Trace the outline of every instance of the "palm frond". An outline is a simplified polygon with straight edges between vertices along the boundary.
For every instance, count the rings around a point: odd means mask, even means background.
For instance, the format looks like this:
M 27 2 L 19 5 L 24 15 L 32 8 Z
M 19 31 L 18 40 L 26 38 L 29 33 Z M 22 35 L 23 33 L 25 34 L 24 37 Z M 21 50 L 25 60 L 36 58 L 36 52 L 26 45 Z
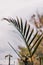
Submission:
M 23 24 L 22 19 L 20 19 L 21 23 L 21 31 L 23 34 Z
M 36 41 L 35 41 L 30 50 L 33 50 L 31 49 L 35 47 L 33 46 L 35 46 L 37 42 L 40 38 L 42 35 L 43 34 L 41 34 Z
M 28 44 L 28 42 L 31 37 L 33 33 L 34 29 L 33 28 L 28 38 L 27 42 Z
M 29 34 L 30 26 L 29 24 L 26 34 L 26 39 L 28 35 Z
M 9 42 L 8 43 L 10 46 L 19 57 L 21 58 L 21 57 L 18 53 Z
M 34 32 L 34 30 L 33 28 L 31 32 L 30 33 L 30 35 L 29 33 L 30 28 L 31 30 L 30 26 L 29 24 L 29 27 L 27 24 L 27 20 L 25 23 L 24 28 L 23 30 L 23 23 L 22 19 L 19 20 L 17 16 L 16 19 L 17 17 L 17 21 L 14 19 L 10 19 L 4 18 L 4 20 L 7 20 L 9 22 L 13 23 L 13 24 L 20 33 L 21 34 L 24 41 L 27 47 L 30 54 L 30 56 L 34 55 L 34 54 L 37 49 L 39 45 L 41 40 L 42 40 L 43 36 L 41 39 L 39 35 L 39 37 L 35 42 L 33 45 L 32 47 L 31 45 L 34 40 L 35 40 L 38 33 L 37 31 L 36 33 L 30 42 L 29 44 L 29 41 Z M 32 49 L 34 49 L 34 51 L 32 53 Z M 28 29 L 27 30 L 27 25 L 28 27 Z M 27 31 L 27 32 L 26 33 L 26 31 Z M 29 34 L 29 37 L 28 35 Z M 42 35 L 41 34 L 41 36 L 42 36 Z M 36 48 L 34 48 L 34 47 L 35 47 Z
M 17 19 L 17 23 L 19 30 L 20 28 L 20 23 L 18 17 L 16 17 Z
M 34 49 L 32 53 L 32 57 L 33 56 L 37 49 L 40 43 L 43 38 L 43 36 L 41 36 L 41 37 L 37 42 L 37 44 Z
M 24 31 L 24 36 L 25 36 L 27 25 L 27 21 L 25 22 Z
M 37 31 L 36 33 L 30 42 L 28 46 L 29 47 L 36 37 L 38 33 Z
M 9 42 L 8 43 L 10 46 L 14 51 L 21 59 L 23 61 L 24 61 L 22 57 L 14 48 Z M 22 56 L 24 57 L 28 58 L 26 56 Z

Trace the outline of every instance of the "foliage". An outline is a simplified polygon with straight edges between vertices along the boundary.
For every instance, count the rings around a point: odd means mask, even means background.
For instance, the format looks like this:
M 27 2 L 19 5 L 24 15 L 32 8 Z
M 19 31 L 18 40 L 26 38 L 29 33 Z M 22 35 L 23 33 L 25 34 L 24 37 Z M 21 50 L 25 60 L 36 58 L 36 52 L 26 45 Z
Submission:
M 20 21 L 17 16 L 17 20 L 13 19 L 14 18 L 6 19 L 8 18 L 3 18 L 3 19 L 8 21 L 8 22 L 13 24 L 20 33 L 22 36 L 22 38 L 24 41 L 28 50 L 29 54 L 28 56 L 23 56 L 25 57 L 25 61 L 23 60 L 24 63 L 27 62 L 27 61 L 30 56 L 32 62 L 32 58 L 36 51 L 38 47 L 41 42 L 41 41 L 43 38 L 43 32 L 41 35 L 40 34 L 36 40 L 36 35 L 37 37 L 38 33 L 37 31 L 36 33 L 33 37 L 32 40 L 31 37 L 33 35 L 34 31 L 34 29 L 31 30 L 31 33 L 30 31 L 31 27 L 30 29 L 30 25 L 27 24 L 27 21 L 26 21 L 24 26 L 23 27 L 23 22 L 21 18 L 20 17 Z M 31 40 L 30 42 L 29 43 L 30 38 Z M 30 35 L 29 33 L 30 32 Z M 35 40 L 35 41 L 34 42 L 34 40 Z M 26 64 L 25 63 L 25 65 L 26 65 Z
M 24 47 L 18 46 L 18 47 L 20 51 L 19 52 L 22 57 L 26 56 L 26 58 L 29 54 L 28 49 Z

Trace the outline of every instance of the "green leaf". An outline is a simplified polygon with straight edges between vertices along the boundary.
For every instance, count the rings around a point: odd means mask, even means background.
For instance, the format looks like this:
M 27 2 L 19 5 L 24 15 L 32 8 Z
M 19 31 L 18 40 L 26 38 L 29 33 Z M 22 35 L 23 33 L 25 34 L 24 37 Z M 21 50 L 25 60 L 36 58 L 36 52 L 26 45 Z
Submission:
M 28 44 L 28 42 L 31 37 L 33 33 L 34 29 L 33 28 L 28 38 L 27 42 Z
M 21 31 L 23 34 L 23 24 L 22 19 L 20 19 L 21 21 Z
M 42 33 L 34 43 L 30 50 L 33 50 L 31 49 L 35 47 L 34 46 L 38 43 L 37 42 L 40 38 L 42 35 Z
M 24 31 L 24 36 L 25 36 L 27 25 L 27 21 L 25 22 Z
M 18 27 L 20 30 L 20 23 L 18 17 L 15 18 L 17 18 Z
M 30 57 L 33 56 L 39 45 L 43 37 L 41 39 L 40 35 L 33 45 L 32 47 L 31 45 L 34 40 L 35 40 L 38 33 L 39 32 L 36 33 L 30 42 L 28 46 L 28 43 L 33 33 L 34 29 L 33 28 L 31 32 L 30 33 L 30 35 L 29 33 L 30 27 L 30 25 L 29 25 L 27 30 L 27 21 L 25 22 L 24 29 L 23 28 L 23 23 L 21 18 L 20 20 L 22 21 L 19 21 L 18 17 L 15 18 L 17 18 L 17 22 L 15 19 L 11 19 L 3 18 L 3 19 L 8 21 L 9 22 L 13 23 L 13 24 L 20 33 L 22 35 L 22 39 L 23 39 L 27 47 L 30 54 Z M 32 53 L 33 48 L 34 50 Z M 29 35 L 28 37 L 28 33 Z M 21 24 L 20 25 L 20 23 L 21 23 Z M 26 33 L 26 31 L 27 31 L 27 32 Z M 27 40 L 26 41 L 26 39 L 27 39 Z M 35 48 L 34 49 L 34 47 L 35 47 Z M 14 49 L 13 48 L 13 50 L 14 50 Z M 16 52 L 16 51 L 15 50 L 15 52 Z
M 30 26 L 29 24 L 28 29 L 26 33 L 26 39 L 29 33 L 30 27 Z
M 28 46 L 29 47 L 36 37 L 38 33 L 37 31 L 36 33 L 30 42 Z
M 3 18 L 3 20 L 5 20 L 9 22 L 9 23 L 13 23 L 13 25 L 17 26 L 17 21 L 16 20 L 11 18 L 12 19 Z
M 43 35 L 42 37 L 43 34 L 42 34 L 40 38 L 37 42 L 37 44 L 34 49 L 32 53 L 32 57 L 33 56 L 37 49 L 40 43 L 43 38 Z

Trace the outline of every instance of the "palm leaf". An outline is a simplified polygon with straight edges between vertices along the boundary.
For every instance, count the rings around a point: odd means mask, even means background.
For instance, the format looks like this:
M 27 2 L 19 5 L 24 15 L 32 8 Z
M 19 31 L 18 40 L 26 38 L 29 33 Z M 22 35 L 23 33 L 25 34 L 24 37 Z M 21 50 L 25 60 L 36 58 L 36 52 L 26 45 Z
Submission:
M 29 24 L 28 29 L 26 33 L 26 39 L 29 33 L 30 27 L 30 26 Z
M 5 20 L 9 22 L 9 23 L 13 23 L 13 25 L 17 26 L 18 25 L 16 20 L 11 18 L 12 19 L 3 18 L 3 20 Z
M 32 53 L 32 57 L 33 56 L 37 49 L 40 43 L 43 38 L 42 35 L 41 37 L 37 42 L 37 44 L 34 49 Z
M 22 19 L 20 19 L 21 21 L 21 31 L 23 34 L 23 24 Z
M 28 38 L 27 42 L 28 44 L 28 42 L 31 37 L 34 30 L 33 28 Z
M 18 18 L 17 16 L 17 21 L 14 19 L 10 19 L 4 18 L 4 20 L 7 20 L 9 22 L 13 23 L 13 24 L 20 33 L 21 34 L 24 41 L 27 47 L 30 54 L 30 56 L 34 55 L 35 52 L 39 45 L 41 40 L 42 40 L 43 36 L 40 40 L 40 37 L 37 39 L 33 46 L 31 46 L 32 43 L 36 37 L 38 33 L 37 31 L 36 33 L 30 42 L 30 44 L 29 41 L 33 33 L 34 29 L 33 28 L 31 32 L 30 33 L 30 35 L 29 33 L 30 27 L 30 25 L 29 25 L 27 30 L 27 21 L 25 22 L 24 29 L 23 28 L 23 23 L 21 18 L 20 20 L 21 20 L 20 22 Z M 32 53 L 32 49 L 34 48 L 34 51 Z M 29 35 L 28 37 L 28 33 Z M 29 43 L 29 45 L 27 44 Z M 34 47 L 35 45 L 35 49 Z M 21 24 L 20 25 L 20 23 L 21 23 Z M 26 33 L 26 31 L 27 31 L 27 32 Z M 42 35 L 41 34 L 41 36 L 42 36 Z M 37 45 L 36 46 L 36 44 L 37 44 Z
M 20 23 L 18 17 L 16 17 L 17 19 L 18 28 L 20 29 Z
M 8 43 L 12 49 L 16 52 L 17 55 L 21 58 L 21 57 L 18 53 L 9 42 Z
M 10 46 L 19 57 L 20 57 L 23 62 L 24 62 L 24 61 L 21 55 L 16 51 L 12 45 L 8 42 L 8 43 Z M 25 57 L 27 58 L 27 56 L 22 56 Z
M 38 33 L 37 31 L 36 33 L 30 42 L 28 46 L 29 47 L 36 37 Z
M 36 44 L 38 40 L 39 40 L 42 35 L 42 33 L 34 43 L 30 50 L 32 50 L 32 49 Z
M 27 21 L 25 22 L 25 26 L 24 26 L 24 32 L 22 32 L 20 27 L 19 19 L 17 18 L 17 21 L 13 20 L 13 19 L 7 19 L 7 18 L 4 18 L 4 20 L 7 20 L 9 22 L 13 23 L 13 24 L 20 33 L 21 34 L 23 39 L 24 39 L 25 42 L 27 47 L 28 47 L 26 40 L 27 38 L 24 37 L 25 36 L 25 33 L 27 35 L 28 32 L 29 31 L 29 28 L 28 28 L 27 33 L 26 33 L 26 29 L 27 29 Z M 23 23 L 21 22 L 21 26 L 23 30 Z M 29 39 L 32 33 L 34 31 L 32 30 L 32 31 L 29 37 Z M 17 25 L 14 24 L 17 23 Z M 30 26 L 29 27 L 30 27 Z M 28 49 L 29 49 L 29 48 Z
M 25 36 L 27 25 L 27 21 L 25 22 L 24 31 L 24 36 Z

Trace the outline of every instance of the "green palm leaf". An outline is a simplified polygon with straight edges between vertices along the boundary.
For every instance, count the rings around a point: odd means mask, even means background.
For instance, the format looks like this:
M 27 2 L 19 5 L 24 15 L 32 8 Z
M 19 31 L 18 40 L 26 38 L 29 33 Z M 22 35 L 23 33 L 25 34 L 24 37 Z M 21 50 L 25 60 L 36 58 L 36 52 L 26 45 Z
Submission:
M 27 21 L 25 22 L 24 31 L 24 36 L 25 36 L 27 25 Z
M 36 33 L 30 42 L 28 46 L 29 47 L 36 37 L 38 33 L 37 31 Z
M 37 49 L 40 43 L 43 38 L 43 36 L 41 36 L 39 40 L 38 39 L 37 44 L 34 49 L 32 53 L 32 57 L 33 56 Z
M 12 45 L 8 42 L 8 43 L 12 49 L 16 52 L 17 55 L 21 58 L 21 57 L 18 52 L 14 49 Z
M 31 37 L 34 30 L 33 28 L 28 38 L 27 42 L 28 44 L 28 42 Z
M 30 26 L 29 24 L 26 34 L 26 38 L 27 38 L 29 33 L 30 27 Z
M 17 19 L 17 23 L 20 30 L 20 23 L 18 17 L 16 17 Z
M 30 50 L 32 50 L 32 49 L 36 44 L 38 40 L 39 40 L 42 35 L 42 33 L 34 43 Z
M 20 19 L 21 21 L 21 31 L 23 34 L 23 24 L 22 19 Z
M 23 40 L 24 40 L 30 54 L 30 56 L 33 56 L 39 45 L 43 37 L 42 35 L 40 36 L 39 37 L 35 42 L 32 47 L 31 45 L 34 40 L 35 40 L 38 33 L 37 31 L 36 33 L 30 42 L 29 44 L 29 41 L 33 33 L 34 29 L 33 28 L 31 32 L 30 33 L 30 35 L 29 33 L 30 27 L 30 25 L 29 25 L 27 30 L 27 21 L 25 22 L 24 29 L 23 28 L 23 23 L 21 18 L 19 22 L 18 16 L 17 18 L 16 16 L 17 20 L 17 22 L 15 19 L 11 19 L 3 18 L 3 19 L 8 21 L 9 22 L 13 23 L 13 24 L 20 33 L 22 36 Z M 32 53 L 32 49 L 34 49 L 34 51 Z M 28 33 L 29 35 L 28 37 Z M 27 32 L 26 33 L 26 31 L 27 31 Z M 41 36 L 42 36 L 42 37 L 41 38 Z M 34 48 L 34 47 L 35 47 L 36 48 Z

